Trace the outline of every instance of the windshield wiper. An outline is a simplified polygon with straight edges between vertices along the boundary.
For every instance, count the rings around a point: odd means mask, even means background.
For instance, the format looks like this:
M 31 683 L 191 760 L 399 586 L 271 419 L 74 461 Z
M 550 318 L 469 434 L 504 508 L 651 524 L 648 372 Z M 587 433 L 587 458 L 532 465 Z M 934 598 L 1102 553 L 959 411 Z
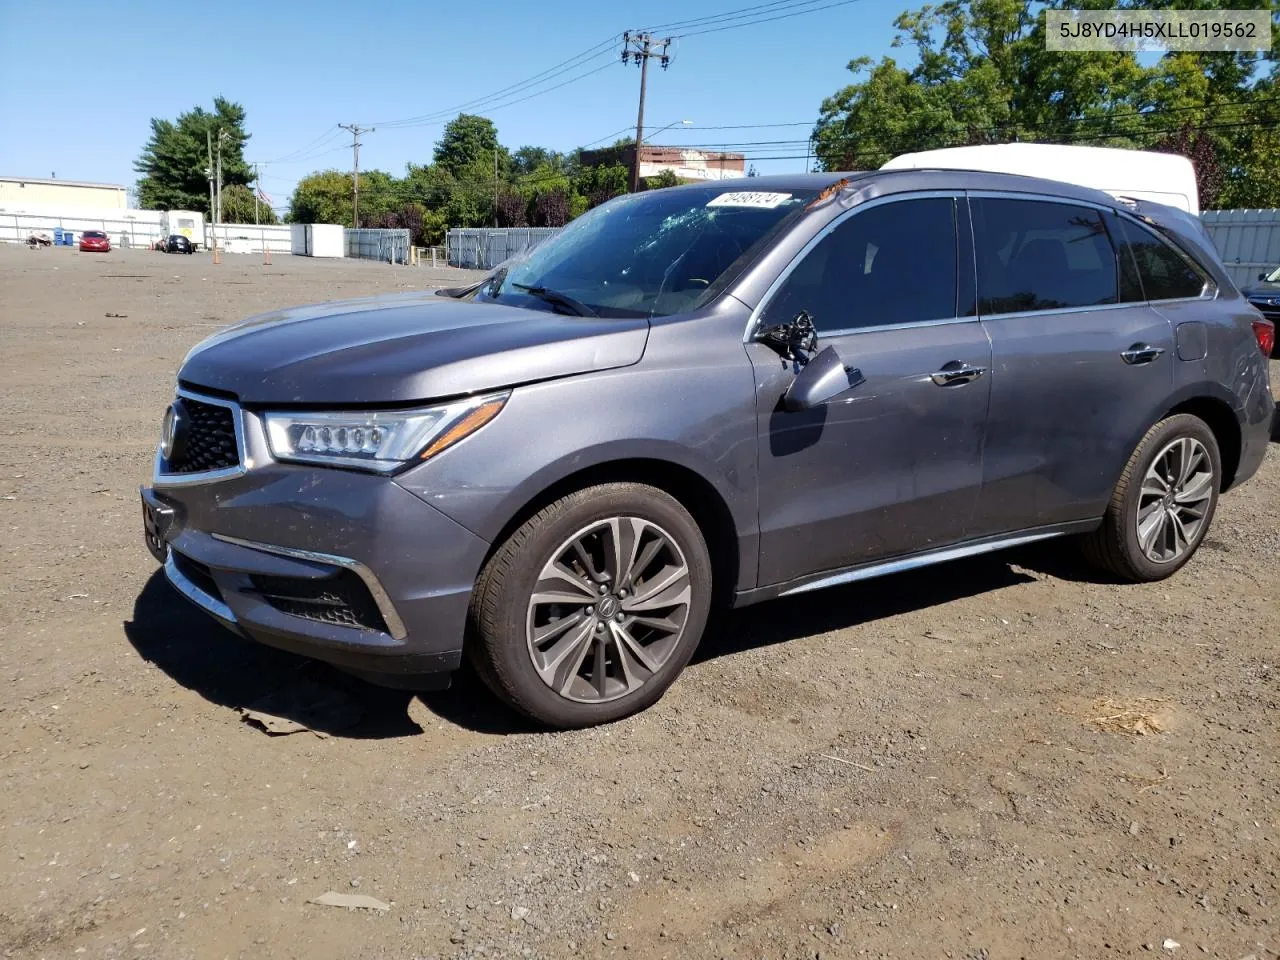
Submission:
M 512 287 L 552 304 L 562 306 L 571 310 L 578 316 L 587 317 L 598 317 L 599 315 L 595 310 L 583 303 L 562 293 L 552 290 L 540 285 L 530 285 L 513 282 Z

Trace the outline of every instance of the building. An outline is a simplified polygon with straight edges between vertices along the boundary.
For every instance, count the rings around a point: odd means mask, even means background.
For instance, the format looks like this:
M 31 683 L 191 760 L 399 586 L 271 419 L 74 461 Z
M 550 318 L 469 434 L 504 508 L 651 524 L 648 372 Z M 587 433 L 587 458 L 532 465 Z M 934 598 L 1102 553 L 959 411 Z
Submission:
M 678 178 L 688 181 L 705 181 L 737 178 L 745 176 L 745 154 L 645 144 L 641 150 L 639 175 L 641 179 L 653 177 L 668 169 Z M 584 166 L 621 164 L 630 169 L 635 157 L 634 145 L 627 144 L 583 152 L 581 160 Z
M 0 176 L 0 210 L 19 210 L 63 206 L 81 208 L 127 209 L 127 187 L 120 185 L 69 180 Z

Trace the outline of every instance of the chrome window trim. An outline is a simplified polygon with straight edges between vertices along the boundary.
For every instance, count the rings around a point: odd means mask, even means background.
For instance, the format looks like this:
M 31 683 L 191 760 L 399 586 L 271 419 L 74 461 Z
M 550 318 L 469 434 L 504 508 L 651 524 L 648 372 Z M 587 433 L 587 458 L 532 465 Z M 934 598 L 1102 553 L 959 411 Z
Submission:
M 959 201 L 964 199 L 964 190 L 957 189 L 916 191 L 878 197 L 865 201 L 839 213 L 803 246 L 769 286 L 749 316 L 744 330 L 743 343 L 749 343 L 758 339 L 760 319 L 779 289 L 814 247 L 848 219 L 865 210 L 890 203 L 921 199 L 947 198 Z M 818 339 L 878 330 L 903 329 L 921 326 L 933 326 L 961 322 L 975 322 L 978 317 L 950 317 L 904 323 L 861 326 L 837 331 L 818 331 Z
M 337 555 L 304 549 L 285 547 L 214 533 L 212 537 L 217 540 L 234 545 L 256 550 L 265 553 L 341 567 L 354 573 L 364 582 L 387 625 L 389 634 L 399 641 L 407 635 L 407 631 L 389 596 L 372 570 L 362 562 Z
M 1071 307 L 1052 308 L 1041 310 L 1028 310 L 1006 313 L 986 314 L 977 319 L 993 322 L 999 320 L 1062 315 L 1091 312 L 1101 312 L 1131 308 L 1144 305 L 1147 301 L 1132 301 L 1112 304 L 1100 304 Z
M 175 487 L 214 482 L 242 475 L 247 472 L 249 464 L 245 440 L 244 412 L 237 402 L 178 387 L 175 396 L 231 409 L 239 463 L 234 467 L 222 468 L 217 470 L 178 474 L 163 472 L 164 459 L 161 451 L 161 445 L 157 445 L 153 465 L 153 487 Z
M 164 565 L 165 575 L 172 585 L 190 601 L 213 616 L 233 624 L 237 624 L 237 619 L 232 611 L 225 603 L 202 590 L 181 572 L 173 560 L 173 551 L 171 547 Z

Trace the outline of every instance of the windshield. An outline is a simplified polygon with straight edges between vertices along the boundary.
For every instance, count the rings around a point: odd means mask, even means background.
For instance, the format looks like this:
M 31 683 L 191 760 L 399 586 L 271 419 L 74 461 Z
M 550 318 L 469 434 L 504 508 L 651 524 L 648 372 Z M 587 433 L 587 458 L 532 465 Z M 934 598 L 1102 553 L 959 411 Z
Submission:
M 647 192 L 619 197 L 579 217 L 521 261 L 499 271 L 478 290 L 475 298 L 568 313 L 585 312 L 614 317 L 663 316 L 694 309 L 707 299 L 709 290 L 736 262 L 766 243 L 817 194 L 812 191 L 774 192 L 750 191 L 721 184 Z

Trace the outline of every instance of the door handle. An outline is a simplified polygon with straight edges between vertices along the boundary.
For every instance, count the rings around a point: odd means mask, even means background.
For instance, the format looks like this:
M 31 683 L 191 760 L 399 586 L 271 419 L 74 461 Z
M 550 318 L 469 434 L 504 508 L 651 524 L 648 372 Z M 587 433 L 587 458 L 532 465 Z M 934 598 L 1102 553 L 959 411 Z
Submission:
M 1120 354 L 1125 363 L 1132 365 L 1141 365 L 1151 363 L 1165 352 L 1164 348 L 1154 347 L 1145 343 L 1136 343 Z
M 935 372 L 930 375 L 933 382 L 940 386 L 949 386 L 971 382 L 981 377 L 986 371 L 987 367 L 974 366 L 963 364 L 958 361 L 951 361 Z

